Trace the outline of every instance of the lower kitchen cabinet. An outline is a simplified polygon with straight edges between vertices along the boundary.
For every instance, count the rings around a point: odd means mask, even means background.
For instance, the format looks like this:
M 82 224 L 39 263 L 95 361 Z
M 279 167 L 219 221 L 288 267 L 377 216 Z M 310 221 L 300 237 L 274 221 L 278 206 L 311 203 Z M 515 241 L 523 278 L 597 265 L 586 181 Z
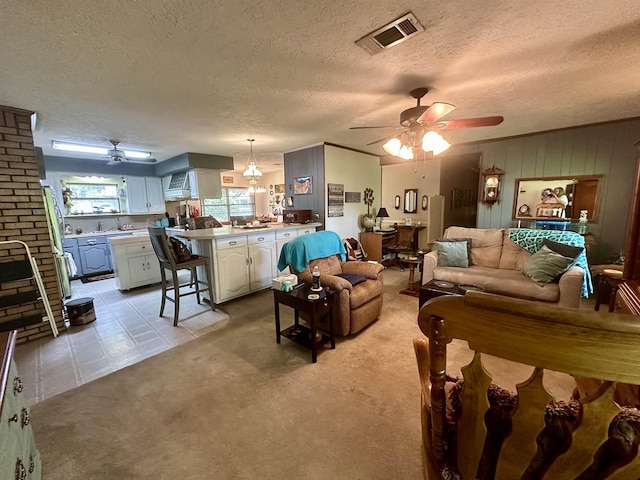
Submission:
M 111 267 L 109 257 L 108 246 L 104 235 L 92 237 L 81 237 L 77 239 L 82 275 L 88 275 L 110 271 Z
M 65 253 L 70 253 L 74 263 L 76 267 L 76 274 L 74 277 L 82 276 L 82 271 L 78 246 L 76 238 L 71 239 L 65 239 L 63 243 L 63 249 Z
M 17 370 L 13 357 L 16 335 L 16 330 L 0 333 L 0 355 L 3 360 L 0 366 L 0 378 L 7 379 L 4 390 L 0 394 L 0 479 L 12 479 L 34 480 L 42 478 L 42 467 L 39 453 L 36 447 L 28 408 L 22 393 L 24 386 Z
M 275 242 L 275 235 L 272 231 L 258 234 L 237 236 L 215 240 L 214 269 L 214 285 L 215 303 L 220 303 L 270 286 L 272 280 L 275 276 L 276 251 Z
M 161 276 L 159 262 L 151 244 L 148 235 L 132 235 L 109 238 L 110 247 L 114 268 L 114 274 L 117 288 L 121 290 L 127 290 L 134 288 L 161 282 Z

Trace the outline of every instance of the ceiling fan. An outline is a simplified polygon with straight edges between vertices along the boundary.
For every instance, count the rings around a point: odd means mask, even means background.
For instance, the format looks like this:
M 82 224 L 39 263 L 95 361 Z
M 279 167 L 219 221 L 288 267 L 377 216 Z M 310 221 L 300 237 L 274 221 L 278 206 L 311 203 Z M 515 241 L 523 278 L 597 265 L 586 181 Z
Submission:
M 428 106 L 424 106 L 419 103 L 429 90 L 426 86 L 409 91 L 409 95 L 416 99 L 417 105 L 401 112 L 400 117 L 400 127 L 388 126 L 351 127 L 350 129 L 395 128 L 403 130 L 399 133 L 379 139 L 367 144 L 371 145 L 384 142 L 383 148 L 390 154 L 406 159 L 413 159 L 413 148 L 421 146 L 424 151 L 431 151 L 436 155 L 447 149 L 451 145 L 435 131 L 441 130 L 488 126 L 494 126 L 499 124 L 505 119 L 501 116 L 494 116 L 449 120 L 441 120 L 441 118 L 452 112 L 456 107 L 448 103 L 436 102 Z
M 131 156 L 127 156 L 127 152 L 117 148 L 120 142 L 115 140 L 109 140 L 113 147 L 107 151 L 107 155 L 110 159 L 107 165 L 114 165 L 124 163 L 129 163 L 152 164 L 158 161 L 154 158 L 138 158 Z M 141 154 L 144 152 L 140 152 Z

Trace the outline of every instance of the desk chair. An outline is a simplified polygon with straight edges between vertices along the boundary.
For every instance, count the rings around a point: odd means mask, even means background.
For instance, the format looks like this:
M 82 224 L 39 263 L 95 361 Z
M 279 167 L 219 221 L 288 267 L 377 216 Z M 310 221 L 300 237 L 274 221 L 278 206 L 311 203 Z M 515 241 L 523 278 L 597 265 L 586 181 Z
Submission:
M 637 454 L 640 441 L 640 414 L 637 397 L 627 402 L 621 401 L 620 386 L 640 385 L 640 326 L 627 315 L 586 311 L 478 292 L 468 292 L 463 296 L 441 296 L 428 301 L 420 311 L 418 321 L 420 328 L 427 338 L 415 338 L 414 343 L 422 389 L 421 398 L 424 478 L 429 480 L 447 478 L 467 480 L 504 479 L 637 479 L 640 471 L 640 458 Z M 526 371 L 517 387 L 517 394 L 493 385 L 489 366 L 497 367 L 495 356 L 532 367 L 530 377 Z M 570 377 L 566 377 L 569 401 L 557 402 L 542 383 L 547 371 L 563 372 L 578 380 L 582 378 L 601 379 L 590 392 L 576 390 L 571 394 L 574 383 Z M 455 351 L 447 358 L 452 340 L 466 341 L 474 352 L 473 360 L 462 368 L 463 379 L 451 378 L 447 373 L 452 367 Z
M 402 272 L 404 270 L 404 266 L 400 261 L 399 254 L 403 253 L 409 256 L 416 256 L 416 251 L 414 241 L 414 236 L 417 228 L 413 227 L 405 227 L 397 229 L 395 239 L 390 244 L 383 246 L 383 254 L 388 253 L 392 253 L 396 255 L 392 258 L 383 262 L 384 266 L 387 267 L 399 265 Z
M 173 325 L 178 326 L 180 297 L 196 294 L 198 304 L 200 304 L 200 293 L 208 291 L 211 307 L 215 311 L 215 304 L 213 300 L 212 284 L 210 275 L 209 262 L 209 258 L 202 256 L 192 255 L 192 259 L 177 263 L 172 252 L 172 247 L 169 243 L 164 227 L 148 227 L 149 235 L 152 245 L 160 264 L 162 289 L 162 298 L 160 310 L 160 316 L 163 315 L 166 300 L 173 302 L 175 306 L 174 311 L 174 318 Z M 190 270 L 191 276 L 189 283 L 179 284 L 178 273 L 179 270 Z M 205 270 L 207 279 L 205 288 L 200 285 L 206 283 L 198 279 L 197 266 L 202 266 Z M 172 279 L 172 285 L 168 287 L 165 269 L 171 271 Z M 193 283 L 195 289 L 186 293 L 180 293 L 180 287 L 190 287 Z M 174 292 L 173 299 L 167 293 L 173 290 Z

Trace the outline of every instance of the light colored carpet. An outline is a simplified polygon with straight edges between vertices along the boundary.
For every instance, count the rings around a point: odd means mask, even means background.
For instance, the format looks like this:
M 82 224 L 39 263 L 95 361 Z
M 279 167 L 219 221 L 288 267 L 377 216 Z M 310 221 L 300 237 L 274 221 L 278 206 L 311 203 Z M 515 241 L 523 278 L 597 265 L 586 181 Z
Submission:
M 264 291 L 223 305 L 231 320 L 224 328 L 34 406 L 32 414 L 36 442 L 43 458 L 45 480 L 168 479 L 421 479 L 419 395 L 420 391 L 411 338 L 421 335 L 416 323 L 418 299 L 397 293 L 406 286 L 407 273 L 392 269 L 385 271 L 385 294 L 382 318 L 357 335 L 338 339 L 336 350 L 321 351 L 316 364 L 311 363 L 310 352 L 284 338 L 279 346 L 275 342 L 272 292 Z M 293 319 L 289 308 L 281 307 L 284 327 Z M 512 370 L 506 366 L 506 377 Z

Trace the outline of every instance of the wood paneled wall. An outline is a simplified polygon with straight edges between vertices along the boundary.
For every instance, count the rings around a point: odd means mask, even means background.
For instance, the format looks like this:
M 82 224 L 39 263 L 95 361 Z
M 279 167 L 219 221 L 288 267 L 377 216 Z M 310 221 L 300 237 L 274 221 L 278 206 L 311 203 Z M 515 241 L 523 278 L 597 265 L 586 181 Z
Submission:
M 285 196 L 285 205 L 287 205 L 286 199 L 290 197 L 293 198 L 293 206 L 285 208 L 297 210 L 306 209 L 318 214 L 321 222 L 325 215 L 326 193 L 324 166 L 324 145 L 320 145 L 284 154 Z M 309 176 L 312 175 L 312 194 L 304 195 L 295 195 L 293 191 L 293 182 L 294 178 Z
M 640 119 L 623 121 L 576 128 L 451 148 L 447 155 L 475 152 L 482 152 L 482 171 L 494 165 L 506 171 L 500 201 L 491 208 L 480 203 L 478 210 L 478 228 L 499 228 L 515 226 L 512 218 L 515 184 L 516 178 L 598 174 L 604 174 L 599 210 L 601 212 L 598 224 L 590 224 L 589 231 L 595 235 L 596 243 L 593 250 L 592 263 L 605 263 L 624 249 L 637 154 L 635 144 L 640 138 Z

